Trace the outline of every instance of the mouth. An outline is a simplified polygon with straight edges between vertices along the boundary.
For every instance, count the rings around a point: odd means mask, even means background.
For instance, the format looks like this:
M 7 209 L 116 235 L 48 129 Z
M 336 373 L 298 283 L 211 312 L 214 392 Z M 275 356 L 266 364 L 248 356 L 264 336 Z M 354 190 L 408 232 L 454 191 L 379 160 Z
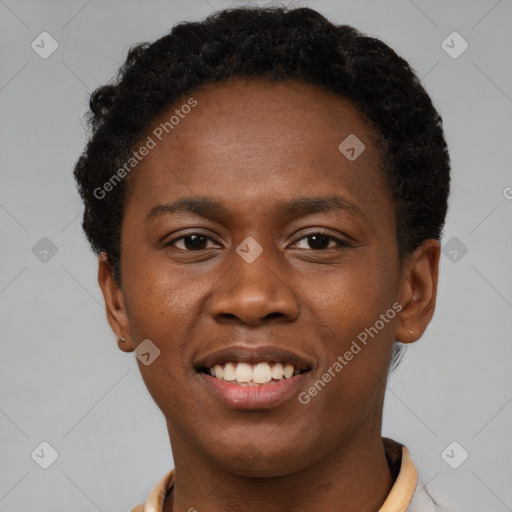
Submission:
M 207 355 L 194 366 L 203 381 L 212 392 L 225 403 L 234 408 L 251 410 L 258 409 L 264 409 L 276 406 L 295 392 L 302 383 L 306 374 L 313 370 L 314 364 L 310 359 L 288 351 L 274 347 L 251 348 L 245 347 L 234 347 L 229 349 Z
M 292 363 L 280 362 L 271 363 L 264 361 L 253 364 L 242 362 L 231 361 L 224 364 L 218 363 L 209 368 L 199 368 L 199 371 L 206 374 L 229 383 L 244 386 L 260 386 L 268 384 L 273 384 L 300 374 L 308 372 L 308 368 L 302 369 L 293 365 Z

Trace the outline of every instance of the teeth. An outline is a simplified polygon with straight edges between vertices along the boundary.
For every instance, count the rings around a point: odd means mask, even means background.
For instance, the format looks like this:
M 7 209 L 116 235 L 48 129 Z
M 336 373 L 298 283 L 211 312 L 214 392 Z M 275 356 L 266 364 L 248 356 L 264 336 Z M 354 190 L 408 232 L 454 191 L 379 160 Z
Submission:
M 224 368 L 220 364 L 216 364 L 214 367 L 214 371 L 212 372 L 211 372 L 213 377 L 214 376 L 222 379 L 224 374 Z
M 238 383 L 248 383 L 253 380 L 253 374 L 251 365 L 244 363 L 238 363 L 236 367 L 235 376 Z
M 256 383 L 262 384 L 270 382 L 272 379 L 272 373 L 270 365 L 265 362 L 256 364 L 252 372 L 252 380 Z
M 235 379 L 236 373 L 236 369 L 235 364 L 234 364 L 230 362 L 224 366 L 224 370 L 223 379 L 227 381 L 234 381 Z
M 271 370 L 272 374 L 272 378 L 277 379 L 282 379 L 284 375 L 284 368 L 282 364 L 280 363 L 276 363 L 278 364 L 273 365 Z
M 280 380 L 289 378 L 300 373 L 298 369 L 296 370 L 292 364 L 275 363 L 261 362 L 253 365 L 243 362 L 229 362 L 225 364 L 216 364 L 210 368 L 210 374 L 214 377 L 230 382 L 239 384 L 252 386 L 265 384 Z
M 289 378 L 293 376 L 294 373 L 294 369 L 293 365 L 289 364 L 287 364 L 284 368 L 284 376 L 285 378 Z

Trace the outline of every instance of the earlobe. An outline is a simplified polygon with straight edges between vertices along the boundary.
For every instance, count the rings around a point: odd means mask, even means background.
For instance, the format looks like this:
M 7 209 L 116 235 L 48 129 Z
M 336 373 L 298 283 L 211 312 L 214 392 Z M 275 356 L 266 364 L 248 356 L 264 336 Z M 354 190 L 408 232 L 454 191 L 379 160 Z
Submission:
M 428 239 L 419 246 L 406 260 L 403 266 L 400 291 L 400 301 L 402 307 L 397 324 L 395 339 L 403 343 L 411 343 L 416 341 L 422 336 L 433 316 L 436 300 L 440 252 L 440 245 L 438 241 L 433 239 Z
M 104 299 L 107 318 L 110 326 L 117 338 L 118 342 L 118 347 L 125 352 L 130 352 L 134 350 L 129 334 L 129 320 L 122 291 L 114 278 L 111 267 L 105 252 L 101 252 L 98 259 L 98 280 Z

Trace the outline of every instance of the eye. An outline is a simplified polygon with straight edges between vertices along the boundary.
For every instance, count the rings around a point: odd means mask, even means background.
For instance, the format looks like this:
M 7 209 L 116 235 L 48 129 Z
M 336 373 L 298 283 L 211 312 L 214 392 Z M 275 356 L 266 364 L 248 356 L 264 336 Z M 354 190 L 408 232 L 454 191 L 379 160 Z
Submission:
M 302 237 L 296 241 L 293 245 L 301 243 L 309 245 L 305 247 L 298 247 L 301 249 L 322 250 L 348 247 L 352 246 L 349 243 L 341 239 L 322 232 L 314 232 Z M 204 234 L 197 232 L 183 235 L 170 240 L 166 245 L 175 247 L 181 250 L 190 251 L 199 251 L 208 249 L 208 242 L 212 242 L 218 244 L 214 239 Z
M 173 246 L 178 248 L 182 250 L 191 251 L 199 251 L 207 249 L 208 240 L 217 243 L 212 238 L 201 233 L 189 233 L 189 234 L 180 236 L 169 241 L 165 246 Z M 182 243 L 182 247 L 178 247 L 178 243 Z
M 293 244 L 295 245 L 303 241 L 310 246 L 308 247 L 298 247 L 304 249 L 320 250 L 333 249 L 347 247 L 352 247 L 349 243 L 343 240 L 328 234 L 321 232 L 314 232 L 302 237 Z M 334 246 L 329 244 L 334 241 Z

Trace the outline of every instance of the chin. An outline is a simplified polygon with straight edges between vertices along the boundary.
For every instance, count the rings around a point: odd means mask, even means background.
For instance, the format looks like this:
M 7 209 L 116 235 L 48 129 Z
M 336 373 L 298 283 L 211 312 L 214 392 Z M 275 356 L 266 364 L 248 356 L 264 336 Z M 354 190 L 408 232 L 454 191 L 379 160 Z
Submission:
M 220 453 L 211 454 L 213 459 L 231 473 L 244 477 L 260 478 L 277 477 L 285 476 L 293 473 L 307 466 L 309 462 L 303 450 L 299 451 L 296 446 L 284 446 L 276 447 L 264 442 L 260 445 L 252 445 L 245 442 L 243 447 L 237 447 L 232 444 L 225 450 Z
M 242 461 L 235 461 L 231 460 L 225 461 L 225 469 L 232 473 L 241 477 L 254 478 L 267 478 L 287 476 L 302 468 L 295 467 L 288 461 L 285 465 L 274 460 L 265 460 L 259 459 L 257 463 L 245 463 Z

